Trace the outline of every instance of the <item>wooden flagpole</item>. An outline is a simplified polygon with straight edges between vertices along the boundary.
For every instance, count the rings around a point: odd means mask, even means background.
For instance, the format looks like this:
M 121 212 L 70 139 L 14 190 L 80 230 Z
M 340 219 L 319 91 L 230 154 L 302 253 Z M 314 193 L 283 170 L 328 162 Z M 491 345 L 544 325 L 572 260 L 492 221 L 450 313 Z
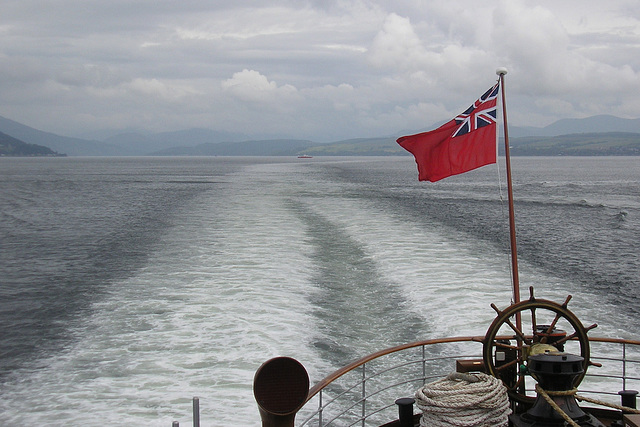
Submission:
M 515 213 L 513 199 L 513 190 L 511 172 L 510 152 L 508 132 L 506 105 L 506 100 L 504 82 L 504 77 L 507 73 L 506 68 L 498 68 L 495 73 L 499 75 L 502 97 L 502 104 L 504 128 L 505 147 L 506 167 L 508 191 L 509 218 L 510 232 L 511 259 L 512 269 L 513 295 L 513 302 L 516 303 L 520 302 L 519 280 L 517 254 L 515 220 Z M 521 328 L 521 323 L 519 318 L 516 319 L 519 330 Z

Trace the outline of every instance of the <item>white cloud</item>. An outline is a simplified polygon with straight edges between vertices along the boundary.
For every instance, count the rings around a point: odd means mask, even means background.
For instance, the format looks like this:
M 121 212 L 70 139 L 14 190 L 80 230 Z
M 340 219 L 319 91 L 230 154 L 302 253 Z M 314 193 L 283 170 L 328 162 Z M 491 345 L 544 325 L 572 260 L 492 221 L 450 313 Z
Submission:
M 392 13 L 387 18 L 384 23 L 382 28 L 374 39 L 370 51 L 370 61 L 374 66 L 393 69 L 412 69 L 425 63 L 427 53 L 424 48 L 409 19 Z
M 153 9 L 140 0 L 86 1 L 80 9 L 75 0 L 60 0 L 54 5 L 43 0 L 3 0 L 0 11 L 0 114 L 44 130 L 67 134 L 77 129 L 143 127 L 149 130 L 172 130 L 194 126 L 251 133 L 269 132 L 319 139 L 388 134 L 407 128 L 421 129 L 458 113 L 494 82 L 496 66 L 508 66 L 507 84 L 512 125 L 545 125 L 559 118 L 609 113 L 640 118 L 640 104 L 636 97 L 640 89 L 640 15 L 633 1 L 541 0 L 534 3 L 517 0 L 501 0 L 491 3 L 462 0 L 426 3 L 409 0 L 363 0 L 250 2 L 160 2 Z
M 296 95 L 297 89 L 291 85 L 278 86 L 274 81 L 269 81 L 267 77 L 254 70 L 245 70 L 233 74 L 232 78 L 226 80 L 221 83 L 222 89 L 245 101 L 266 103 L 271 102 L 278 102 L 277 98 L 285 98 L 289 100 Z
M 197 93 L 197 91 L 186 85 L 180 85 L 175 82 L 168 84 L 158 79 L 146 79 L 138 78 L 123 86 L 128 90 L 130 90 L 137 95 L 147 96 L 169 100 L 169 101 L 178 100 L 186 96 Z
M 554 14 L 548 7 L 534 6 L 519 0 L 505 2 L 494 12 L 495 26 L 493 36 L 497 47 L 503 54 L 508 66 L 513 73 L 510 77 L 514 82 L 516 95 L 525 96 L 534 101 L 528 106 L 522 104 L 524 109 L 514 117 L 522 121 L 526 114 L 542 116 L 545 110 L 538 106 L 551 106 L 545 119 L 547 123 L 561 117 L 584 117 L 589 115 L 614 113 L 617 105 L 634 103 L 630 95 L 640 90 L 640 71 L 627 65 L 619 65 L 602 61 L 575 43 L 576 37 L 569 30 L 562 15 Z M 569 21 L 569 29 L 581 28 L 573 21 Z M 579 15 L 584 12 L 579 7 L 575 12 Z M 581 26 L 587 25 L 583 17 Z M 639 112 L 632 115 L 638 117 Z

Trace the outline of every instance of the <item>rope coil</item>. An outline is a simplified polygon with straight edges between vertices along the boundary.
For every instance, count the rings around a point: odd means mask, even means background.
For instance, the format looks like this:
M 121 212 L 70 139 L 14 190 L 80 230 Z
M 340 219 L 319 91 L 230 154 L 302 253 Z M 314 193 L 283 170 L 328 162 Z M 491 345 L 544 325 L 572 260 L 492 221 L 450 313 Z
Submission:
M 444 378 L 425 385 L 415 392 L 416 404 L 423 413 L 420 423 L 422 427 L 432 426 L 489 427 L 508 425 L 508 417 L 511 412 L 507 391 L 502 381 L 492 376 L 481 373 L 466 374 L 454 372 Z

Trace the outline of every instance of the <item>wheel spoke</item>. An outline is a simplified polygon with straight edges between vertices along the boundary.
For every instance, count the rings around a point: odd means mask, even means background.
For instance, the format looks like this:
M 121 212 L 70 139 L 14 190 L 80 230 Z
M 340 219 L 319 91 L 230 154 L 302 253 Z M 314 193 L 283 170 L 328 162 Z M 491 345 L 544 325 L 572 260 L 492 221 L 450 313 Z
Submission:
M 519 375 L 516 384 L 510 389 L 518 391 L 517 390 L 524 384 L 524 377 L 523 375 Z
M 562 338 L 555 342 L 553 343 L 559 345 L 563 344 L 568 341 L 578 336 L 579 335 L 577 331 L 573 333 Z
M 514 325 L 513 324 L 509 319 L 506 319 L 505 322 L 516 334 L 517 337 L 521 339 L 524 343 L 530 344 L 530 342 L 523 333 L 523 332 Z
M 496 371 L 501 371 L 518 363 L 522 360 L 519 356 L 518 358 L 511 361 L 500 366 L 501 367 L 496 367 Z
M 551 334 L 551 333 L 555 327 L 558 321 L 561 317 L 561 313 L 556 313 L 556 315 L 553 321 L 549 326 L 545 332 L 545 333 L 547 336 Z
M 523 348 L 523 346 L 515 346 L 497 341 L 493 344 L 497 347 L 504 348 L 504 349 L 519 350 L 521 351 Z

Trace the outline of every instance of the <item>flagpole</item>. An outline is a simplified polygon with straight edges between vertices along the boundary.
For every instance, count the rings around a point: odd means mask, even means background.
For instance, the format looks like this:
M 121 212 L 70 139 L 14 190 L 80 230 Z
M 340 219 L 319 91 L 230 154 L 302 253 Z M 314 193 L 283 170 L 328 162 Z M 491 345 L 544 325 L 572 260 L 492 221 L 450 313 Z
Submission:
M 517 254 L 515 220 L 515 213 L 513 199 L 513 190 L 511 172 L 510 152 L 508 131 L 506 105 L 506 100 L 504 84 L 504 77 L 507 73 L 506 68 L 498 68 L 495 73 L 499 75 L 502 97 L 502 102 L 504 129 L 505 146 L 506 168 L 508 192 L 509 219 L 510 231 L 511 260 L 512 268 L 513 296 L 513 302 L 516 303 L 520 302 L 519 280 Z M 518 317 L 517 320 L 518 328 L 521 329 L 520 320 Z

